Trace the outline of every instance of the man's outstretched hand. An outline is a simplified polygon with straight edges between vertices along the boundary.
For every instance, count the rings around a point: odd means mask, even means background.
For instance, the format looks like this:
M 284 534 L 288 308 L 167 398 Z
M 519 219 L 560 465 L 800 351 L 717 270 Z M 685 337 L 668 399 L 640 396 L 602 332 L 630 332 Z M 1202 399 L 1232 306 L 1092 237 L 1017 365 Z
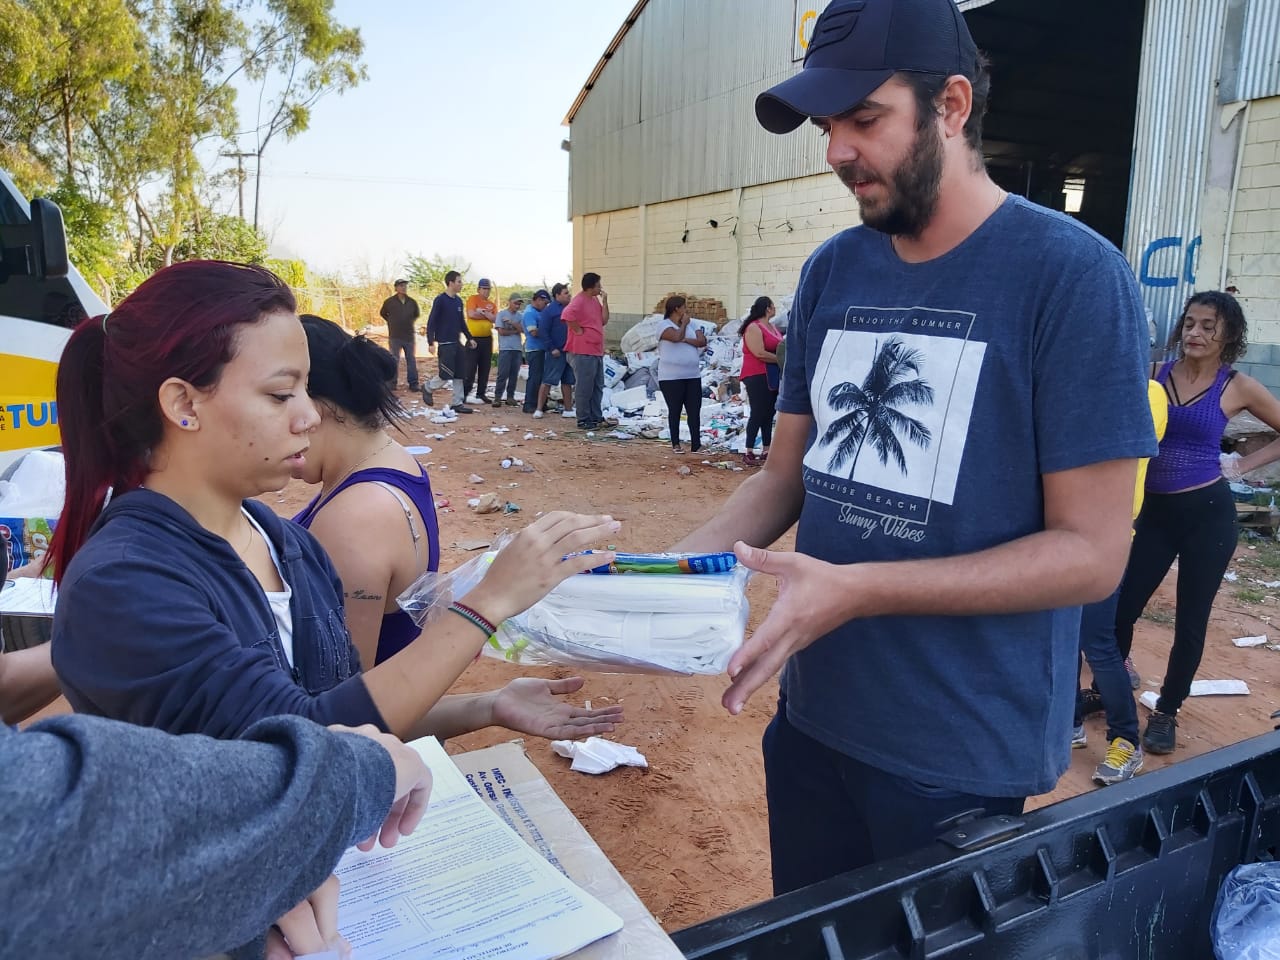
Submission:
M 739 714 L 750 696 L 779 671 L 790 656 L 850 619 L 854 600 L 850 574 L 853 568 L 831 564 L 800 553 L 771 551 L 750 546 L 740 541 L 735 544 L 735 552 L 740 562 L 749 569 L 775 577 L 778 584 L 777 599 L 763 622 L 730 660 L 728 672 L 732 682 L 722 697 L 722 704 L 733 715 Z

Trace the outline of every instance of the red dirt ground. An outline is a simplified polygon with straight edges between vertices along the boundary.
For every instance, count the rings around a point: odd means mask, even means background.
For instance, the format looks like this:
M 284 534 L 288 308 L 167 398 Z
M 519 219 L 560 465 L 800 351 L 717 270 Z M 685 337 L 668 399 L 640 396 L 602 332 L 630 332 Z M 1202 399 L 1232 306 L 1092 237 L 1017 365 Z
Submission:
M 727 681 L 722 677 L 669 678 L 591 674 L 579 696 L 596 704 L 622 703 L 628 718 L 613 738 L 638 747 L 648 757 L 648 770 L 624 768 L 598 778 L 575 773 L 537 737 L 525 741 L 529 756 L 666 929 L 673 931 L 769 897 L 770 885 L 760 737 L 773 712 L 777 685 L 761 690 L 738 718 L 730 717 L 718 703 Z M 748 474 L 706 466 L 695 456 L 675 457 L 663 442 L 589 439 L 557 415 L 535 421 L 515 408 L 485 409 L 447 426 L 413 418 L 404 441 L 434 448 L 419 460 L 428 466 L 437 498 L 448 498 L 453 506 L 440 514 L 442 569 L 450 569 L 473 555 L 455 545 L 462 541 L 491 538 L 505 528 L 522 526 L 544 510 L 566 508 L 611 514 L 623 521 L 618 548 L 639 551 L 662 549 L 710 516 Z M 1272 730 L 1269 714 L 1280 706 L 1280 652 L 1233 647 L 1230 638 L 1272 632 L 1272 619 L 1280 619 L 1276 595 L 1247 579 L 1280 580 L 1280 552 L 1270 540 L 1239 547 L 1233 567 L 1241 579 L 1219 591 L 1199 677 L 1246 679 L 1249 696 L 1195 698 L 1180 712 L 1177 750 L 1170 758 L 1148 757 L 1146 771 Z M 1158 689 L 1172 633 L 1173 573 L 1139 622 L 1133 655 L 1147 689 Z M 1073 752 L 1071 768 L 1052 793 L 1032 799 L 1031 806 L 1045 805 L 1093 788 L 1088 777 L 1103 755 L 1104 723 L 1100 717 L 1088 721 L 1089 747 Z M 458 692 L 490 689 L 515 676 L 515 667 L 484 658 L 469 668 L 453 689 Z M 469 495 L 491 491 L 521 506 L 516 517 L 474 515 L 464 504 Z M 315 491 L 296 482 L 279 494 L 261 498 L 285 516 L 294 513 Z M 510 732 L 492 728 L 454 740 L 448 746 L 455 753 L 512 739 Z M 749 586 L 753 627 L 774 598 L 775 584 L 761 577 Z M 503 456 L 522 458 L 533 472 L 500 469 Z M 486 478 L 485 484 L 468 484 L 472 472 Z M 677 476 L 676 468 L 691 466 L 691 476 Z M 510 427 L 505 435 L 489 432 L 493 426 Z M 780 546 L 794 544 L 789 533 Z
M 649 758 L 649 770 L 621 769 L 597 778 L 576 773 L 539 738 L 526 739 L 528 754 L 667 930 L 675 930 L 767 898 L 770 888 L 760 737 L 774 709 L 776 685 L 757 693 L 739 718 L 730 717 L 718 703 L 727 681 L 721 677 L 670 678 L 591 674 L 579 696 L 595 704 L 622 703 L 628 718 L 612 738 L 638 747 Z M 419 460 L 428 466 L 437 497 L 450 499 L 450 512 L 441 512 L 442 568 L 449 569 L 473 555 L 454 545 L 528 523 L 541 511 L 562 508 L 609 513 L 623 521 L 618 548 L 638 551 L 662 549 L 710 516 L 748 474 L 704 465 L 698 456 L 674 457 L 664 442 L 590 440 L 556 415 L 535 421 L 515 408 L 484 408 L 445 427 L 415 417 L 405 444 L 424 443 L 434 449 Z M 1229 638 L 1268 632 L 1277 604 L 1274 596 L 1251 603 L 1267 592 L 1245 579 L 1278 580 L 1280 576 L 1248 561 L 1259 554 L 1242 545 L 1233 566 L 1242 579 L 1220 591 L 1199 677 L 1246 679 L 1250 696 L 1194 698 L 1181 711 L 1178 748 L 1171 758 L 1149 757 L 1147 771 L 1273 729 L 1268 715 L 1280 705 L 1280 652 L 1232 647 Z M 1158 688 L 1172 634 L 1172 573 L 1138 626 L 1134 655 L 1146 689 Z M 1073 751 L 1072 766 L 1055 791 L 1032 801 L 1034 807 L 1093 789 L 1089 777 L 1104 752 L 1105 725 L 1100 717 L 1088 721 L 1089 747 Z M 516 674 L 514 667 L 484 658 L 468 669 L 454 689 L 461 692 L 494 688 Z M 516 517 L 474 515 L 464 504 L 470 492 L 494 492 L 522 507 Z M 773 582 L 760 577 L 751 584 L 752 626 L 759 622 L 776 592 Z M 451 741 L 451 753 L 512 739 L 509 731 L 491 729 Z M 277 497 L 263 497 L 284 514 L 295 510 L 313 491 L 296 483 Z M 502 457 L 519 457 L 534 469 L 531 474 L 500 469 Z M 472 472 L 486 478 L 485 484 L 468 484 Z M 682 464 L 693 468 L 690 477 L 675 474 Z M 489 432 L 493 426 L 510 427 L 505 435 Z M 442 441 L 428 435 L 454 431 Z M 547 428 L 559 436 L 542 438 Z

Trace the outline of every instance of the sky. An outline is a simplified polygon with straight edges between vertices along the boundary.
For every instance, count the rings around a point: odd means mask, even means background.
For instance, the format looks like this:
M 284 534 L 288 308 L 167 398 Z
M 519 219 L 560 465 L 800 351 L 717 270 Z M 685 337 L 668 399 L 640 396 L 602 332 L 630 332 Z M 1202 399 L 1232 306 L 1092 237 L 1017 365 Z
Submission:
M 572 230 L 567 218 L 568 155 L 559 146 L 570 135 L 563 118 L 635 0 L 496 0 L 474 5 L 431 0 L 335 0 L 334 15 L 344 25 L 360 27 L 369 79 L 341 96 L 328 95 L 313 108 L 310 129 L 289 142 L 272 141 L 263 158 L 260 224 L 272 242 L 272 255 L 304 258 L 311 270 L 385 279 L 398 272 L 407 254 L 453 257 L 470 264 L 469 278 L 489 277 L 499 284 L 565 279 L 571 271 Z M 254 104 L 241 92 L 241 118 L 250 118 Z M 252 179 L 246 186 L 246 213 L 251 217 Z

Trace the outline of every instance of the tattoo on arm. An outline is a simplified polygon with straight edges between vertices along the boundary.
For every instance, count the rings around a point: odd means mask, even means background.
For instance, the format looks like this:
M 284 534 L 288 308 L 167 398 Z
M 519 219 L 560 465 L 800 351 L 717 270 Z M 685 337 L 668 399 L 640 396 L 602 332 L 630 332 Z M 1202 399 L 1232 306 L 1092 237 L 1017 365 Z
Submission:
M 373 594 L 368 592 L 363 589 L 357 589 L 351 592 L 344 592 L 344 597 L 349 600 L 363 600 L 380 601 L 384 599 L 383 595 Z

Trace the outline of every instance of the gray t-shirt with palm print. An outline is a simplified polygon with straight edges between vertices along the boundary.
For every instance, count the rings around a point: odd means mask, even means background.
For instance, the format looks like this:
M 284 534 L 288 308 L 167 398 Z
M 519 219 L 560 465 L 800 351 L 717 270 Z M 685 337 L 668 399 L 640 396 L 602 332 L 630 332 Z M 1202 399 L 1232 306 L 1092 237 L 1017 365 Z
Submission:
M 797 550 L 837 564 L 966 555 L 1044 529 L 1041 475 L 1114 459 L 1151 456 L 1157 452 L 1145 387 L 1145 315 L 1133 273 L 1114 246 L 1070 218 L 1012 196 L 958 248 L 923 264 L 901 262 L 886 236 L 863 226 L 842 232 L 819 247 L 804 266 L 787 333 L 787 360 L 777 409 L 815 419 L 802 466 L 806 495 L 797 534 Z M 791 723 L 824 744 L 891 773 L 940 787 L 988 796 L 1021 796 L 1049 791 L 1068 764 L 1078 642 L 1079 607 L 1021 614 L 966 617 L 883 617 L 851 622 L 790 658 L 781 682 Z

